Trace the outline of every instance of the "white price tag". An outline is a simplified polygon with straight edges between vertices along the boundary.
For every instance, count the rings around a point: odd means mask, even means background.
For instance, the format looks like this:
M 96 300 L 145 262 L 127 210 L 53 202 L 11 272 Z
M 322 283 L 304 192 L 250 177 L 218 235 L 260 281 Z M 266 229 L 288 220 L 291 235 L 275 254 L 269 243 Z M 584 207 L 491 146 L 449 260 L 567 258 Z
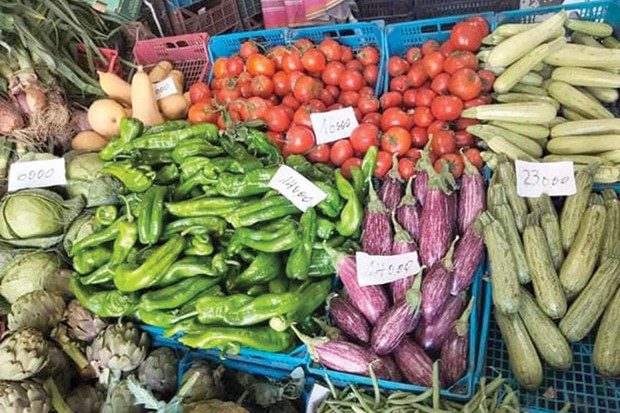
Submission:
M 154 84 L 153 87 L 155 95 L 157 100 L 160 100 L 166 97 L 179 93 L 179 92 L 173 79 L 170 75 L 168 77 L 161 81 Z
M 293 169 L 283 164 L 277 171 L 269 183 L 269 186 L 277 191 L 292 202 L 298 208 L 304 212 L 309 208 L 314 207 L 327 197 L 327 194 L 320 189 L 309 180 Z
M 417 274 L 421 269 L 417 252 L 388 256 L 375 256 L 367 254 L 363 252 L 356 252 L 356 259 L 358 282 L 360 286 L 382 285 L 410 276 Z
M 54 159 L 30 161 L 12 163 L 9 170 L 8 188 L 9 192 L 27 188 L 37 188 L 61 185 L 66 185 L 66 179 L 65 160 L 61 158 Z
M 308 402 L 306 406 L 306 413 L 314 413 L 318 408 L 323 401 L 330 393 L 329 389 L 319 384 L 314 384 L 311 392 L 309 396 Z
M 517 160 L 515 163 L 516 168 L 517 190 L 518 195 L 522 197 L 538 197 L 542 194 L 545 193 L 551 196 L 566 196 L 576 194 L 576 187 L 573 162 L 568 161 L 552 162 L 529 162 Z
M 312 124 L 316 139 L 317 144 L 327 143 L 350 137 L 353 130 L 359 125 L 352 107 L 345 108 L 322 113 L 313 113 L 310 115 Z

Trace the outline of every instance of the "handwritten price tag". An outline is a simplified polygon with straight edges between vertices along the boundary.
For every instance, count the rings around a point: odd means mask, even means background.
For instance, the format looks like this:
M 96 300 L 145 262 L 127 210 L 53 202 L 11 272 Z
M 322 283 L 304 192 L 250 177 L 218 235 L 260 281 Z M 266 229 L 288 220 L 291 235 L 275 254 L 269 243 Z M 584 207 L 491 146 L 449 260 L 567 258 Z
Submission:
M 314 384 L 311 392 L 309 396 L 308 402 L 306 406 L 306 413 L 314 413 L 318 408 L 324 399 L 329 395 L 330 391 L 329 389 L 319 384 Z
M 312 113 L 310 116 L 317 143 L 318 144 L 327 143 L 350 137 L 351 133 L 358 125 L 356 117 L 352 107 L 345 108 L 322 113 Z
M 153 85 L 154 92 L 157 100 L 160 100 L 166 97 L 179 93 L 179 92 L 174 82 L 173 78 L 169 76 L 163 80 Z
M 310 181 L 293 169 L 283 164 L 278 170 L 269 183 L 269 186 L 277 191 L 292 202 L 298 208 L 304 212 L 309 208 L 314 207 L 327 197 L 327 194 L 320 189 Z
M 417 252 L 388 256 L 374 256 L 361 252 L 357 252 L 356 255 L 358 282 L 361 286 L 380 285 L 389 283 L 416 274 L 420 271 L 420 267 Z
M 515 164 L 516 168 L 517 190 L 518 195 L 522 197 L 538 197 L 542 194 L 545 193 L 551 196 L 566 196 L 576 194 L 576 186 L 574 174 L 574 167 L 572 162 L 568 161 L 536 163 L 517 160 Z
M 61 185 L 66 185 L 66 179 L 65 160 L 62 158 L 55 158 L 57 159 L 17 162 L 12 164 L 9 171 L 8 188 L 9 192 L 27 188 L 37 188 Z

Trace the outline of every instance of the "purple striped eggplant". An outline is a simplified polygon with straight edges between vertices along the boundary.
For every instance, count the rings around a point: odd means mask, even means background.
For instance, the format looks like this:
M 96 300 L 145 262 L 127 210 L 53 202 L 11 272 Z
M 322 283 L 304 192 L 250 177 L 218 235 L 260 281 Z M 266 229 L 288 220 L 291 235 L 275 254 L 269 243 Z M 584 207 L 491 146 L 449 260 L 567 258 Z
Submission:
M 420 346 L 408 338 L 404 338 L 400 344 L 395 350 L 393 354 L 394 358 L 404 377 L 409 383 L 431 387 L 433 380 L 433 363 L 431 359 Z
M 470 287 L 477 269 L 482 261 L 484 252 L 484 241 L 481 230 L 476 223 L 467 227 L 465 232 L 456 245 L 453 262 L 453 273 L 451 291 L 451 295 L 456 295 Z
M 389 308 L 389 299 L 386 292 L 382 286 L 378 285 L 361 287 L 358 282 L 355 258 L 350 256 L 344 256 L 337 260 L 336 268 L 338 269 L 338 274 L 348 293 L 350 302 L 373 326 L 377 321 Z
M 446 304 L 450 296 L 450 291 L 452 284 L 452 260 L 454 249 L 454 242 L 453 242 L 445 257 L 440 261 L 434 263 L 426 275 L 422 287 L 422 301 L 421 310 L 422 316 L 427 323 L 432 323 L 439 315 Z
M 413 330 L 421 318 L 419 310 L 422 298 L 420 291 L 422 276 L 420 272 L 416 277 L 412 288 L 406 293 L 406 297 L 393 305 L 389 310 L 380 317 L 372 331 L 371 336 L 371 345 L 374 352 L 380 356 L 384 356 L 389 354 L 397 347 L 408 332 Z
M 414 193 L 415 197 L 421 206 L 424 206 L 426 200 L 426 196 L 428 191 L 428 185 L 429 177 L 427 171 L 423 170 L 418 170 L 416 173 L 415 178 Z
M 463 156 L 465 164 L 465 168 L 461 180 L 461 187 L 459 193 L 458 216 L 457 214 L 459 233 L 464 234 L 469 226 L 473 224 L 479 213 L 486 208 L 486 194 L 484 186 L 483 178 L 478 169 L 470 163 L 466 156 Z
M 416 341 L 425 349 L 431 351 L 439 351 L 442 346 L 448 337 L 456 321 L 461 315 L 465 306 L 465 301 L 462 295 L 457 296 L 450 296 L 440 316 L 432 322 L 428 323 L 422 318 L 417 327 L 414 333 Z
M 392 255 L 398 255 L 416 251 L 417 249 L 417 245 L 408 232 L 404 230 L 394 218 L 393 215 L 393 224 L 395 232 L 392 250 Z M 392 296 L 392 302 L 396 303 L 405 297 L 405 293 L 410 289 L 413 284 L 414 277 L 413 275 L 392 282 L 390 284 L 390 288 Z
M 420 234 L 421 212 L 420 206 L 412 192 L 412 186 L 413 178 L 410 178 L 406 187 L 405 194 L 402 199 L 401 199 L 396 211 L 396 217 L 399 224 L 410 234 L 414 241 L 418 242 Z
M 400 370 L 392 357 L 388 355 L 389 356 L 381 357 L 377 356 L 378 360 L 374 362 L 373 367 L 377 373 L 378 378 L 383 376 L 388 380 L 399 382 L 403 381 L 402 380 L 402 374 Z M 381 372 L 381 376 L 378 373 Z
M 448 203 L 450 221 L 452 226 L 456 232 L 457 224 L 458 204 L 459 200 L 457 191 L 455 190 L 448 195 Z
M 362 344 L 366 344 L 370 342 L 370 330 L 367 319 L 344 297 L 337 295 L 328 300 L 329 313 L 335 325 L 346 335 L 358 343 Z
M 448 386 L 452 385 L 465 375 L 469 357 L 469 320 L 473 302 L 473 298 L 469 303 L 468 306 L 454 326 L 441 348 L 440 359 L 440 375 L 445 385 Z
M 336 339 L 323 342 L 312 342 L 306 343 L 308 346 L 308 350 L 314 361 L 318 362 L 330 369 L 345 372 L 369 376 L 369 365 L 377 360 L 377 356 L 368 349 L 341 339 Z M 310 339 L 315 341 L 318 339 Z
M 382 183 L 379 190 L 379 198 L 390 212 L 394 211 L 400 202 L 403 190 L 403 185 L 399 170 L 398 169 L 398 158 L 394 154 L 393 161 L 393 166 Z
M 369 187 L 369 202 L 364 216 L 362 236 L 362 250 L 371 255 L 389 255 L 392 249 L 393 237 L 390 219 L 390 214 L 384 203 L 378 198 L 372 184 Z

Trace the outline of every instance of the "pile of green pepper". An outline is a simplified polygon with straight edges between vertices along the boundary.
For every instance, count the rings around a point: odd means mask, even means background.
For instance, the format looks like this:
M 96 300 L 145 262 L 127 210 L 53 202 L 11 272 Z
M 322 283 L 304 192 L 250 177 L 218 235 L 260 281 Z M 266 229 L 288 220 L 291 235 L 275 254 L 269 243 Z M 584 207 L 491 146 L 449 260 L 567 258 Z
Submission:
M 213 124 L 190 125 L 182 120 L 144 129 L 138 120 L 126 118 L 121 121 L 121 133 L 99 154 L 106 162 L 103 173 L 116 177 L 123 185 L 122 204 L 101 206 L 96 211 L 98 231 L 75 242 L 70 252 L 75 270 L 71 286 L 78 300 L 92 312 L 105 317 L 133 317 L 146 324 L 166 329 L 166 336 L 180 335 L 179 340 L 188 346 L 236 351 L 242 346 L 273 352 L 287 351 L 296 343 L 289 326 L 294 323 L 306 331 L 314 329 L 312 317 L 321 308 L 332 287 L 333 264 L 324 246 L 350 251 L 357 247 L 363 216 L 362 203 L 364 185 L 375 168 L 353 169 L 351 182 L 329 166 L 309 163 L 303 156 L 289 156 L 285 163 L 313 181 L 328 197 L 303 213 L 286 198 L 270 188 L 269 183 L 283 161 L 281 154 L 263 132 L 242 125 L 243 133 L 236 131 L 220 134 Z

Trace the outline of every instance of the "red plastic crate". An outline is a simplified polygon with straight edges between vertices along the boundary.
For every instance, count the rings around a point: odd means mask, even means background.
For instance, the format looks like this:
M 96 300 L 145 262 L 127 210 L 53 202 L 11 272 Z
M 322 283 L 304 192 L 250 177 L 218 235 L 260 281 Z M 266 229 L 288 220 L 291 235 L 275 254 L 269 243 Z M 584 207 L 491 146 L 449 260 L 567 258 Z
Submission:
M 209 35 L 205 33 L 190 34 L 138 41 L 133 50 L 134 59 L 137 64 L 147 67 L 156 65 L 159 61 L 168 60 L 173 64 L 174 68 L 183 72 L 185 77 L 186 89 L 193 84 L 204 80 L 209 72 L 209 59 L 207 46 L 209 41 Z
M 119 57 L 118 59 L 119 54 L 117 50 L 104 48 L 99 48 L 99 50 L 106 60 L 102 60 L 94 55 L 94 62 L 96 70 L 104 72 L 113 73 L 120 75 L 121 73 L 121 63 Z M 86 54 L 86 47 L 81 43 L 77 45 L 78 62 L 81 67 L 88 70 L 88 64 Z

